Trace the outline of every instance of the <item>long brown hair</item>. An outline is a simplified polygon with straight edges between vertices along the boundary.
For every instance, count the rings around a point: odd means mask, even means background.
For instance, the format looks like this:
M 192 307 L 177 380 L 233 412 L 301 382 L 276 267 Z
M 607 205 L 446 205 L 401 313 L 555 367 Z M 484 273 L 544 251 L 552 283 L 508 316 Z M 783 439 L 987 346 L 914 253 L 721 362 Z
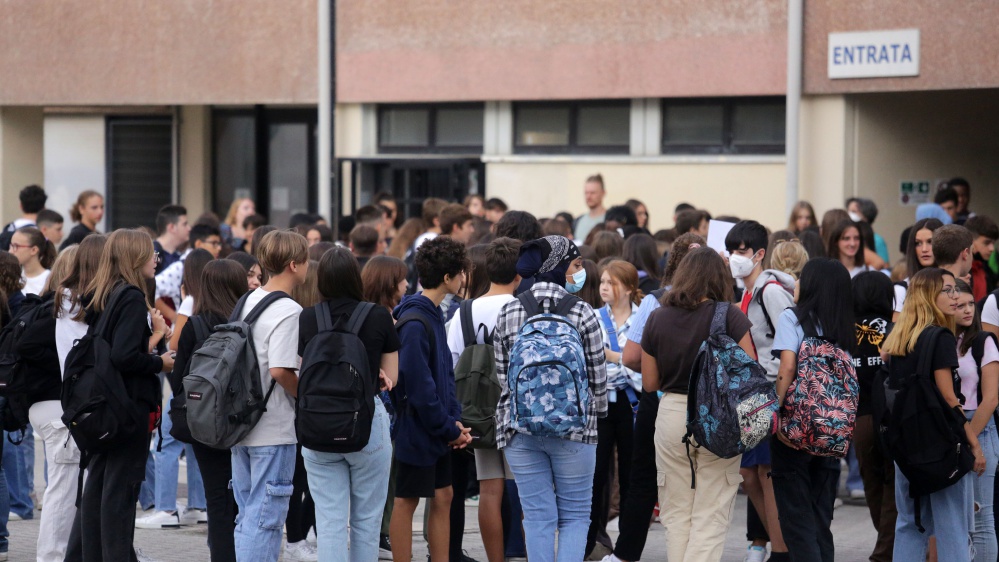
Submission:
M 958 351 L 959 356 L 964 356 L 970 351 L 978 334 L 982 331 L 981 318 L 981 311 L 976 309 L 976 313 L 971 325 L 967 327 L 956 325 L 956 335 L 960 337 Z M 955 285 L 959 293 L 973 296 L 972 288 L 966 283 L 959 279 L 955 279 Z
M 787 230 L 794 232 L 798 232 L 796 225 L 796 218 L 800 210 L 806 210 L 810 218 L 811 226 L 818 227 L 816 216 L 812 205 L 806 201 L 799 201 L 794 206 L 790 215 Z
M 203 291 L 203 286 L 201 282 L 201 275 L 205 266 L 214 259 L 209 251 L 202 249 L 195 249 L 185 258 L 182 279 L 182 283 L 186 294 L 192 297 L 195 303 L 201 298 Z
M 414 217 L 406 220 L 398 230 L 387 251 L 386 255 L 400 259 L 404 258 L 417 238 L 427 230 L 421 218 Z
M 365 265 L 361 273 L 365 301 L 381 305 L 391 310 L 399 303 L 396 299 L 399 283 L 406 279 L 408 271 L 406 264 L 400 259 L 389 256 L 377 256 L 370 259 Z
M 694 233 L 684 233 L 675 239 L 670 250 L 665 271 L 662 280 L 662 288 L 671 284 L 681 261 L 688 253 L 694 249 L 701 247 L 706 247 L 706 242 L 703 237 Z M 696 245 L 692 249 L 691 245 Z
M 102 253 L 107 240 L 107 235 L 94 233 L 85 237 L 77 247 L 75 266 L 67 278 L 61 281 L 54 297 L 54 312 L 57 319 L 62 313 L 63 299 L 68 298 L 70 303 L 69 309 L 77 308 L 72 320 L 82 322 L 85 317 L 85 311 L 81 305 L 81 299 L 92 281 L 96 275 Z
M 313 260 L 309 260 L 304 283 L 296 286 L 292 291 L 291 296 L 298 304 L 304 308 L 309 308 L 315 305 L 321 301 L 321 296 L 318 287 L 318 281 L 319 261 Z
M 140 230 L 118 229 L 110 234 L 104 247 L 96 274 L 86 290 L 94 295 L 89 307 L 93 312 L 98 313 L 103 311 L 111 294 L 118 284 L 123 282 L 138 288 L 148 300 L 147 282 L 140 272 L 153 256 L 154 249 L 152 240 L 148 234 Z
M 22 274 L 21 267 L 16 256 L 6 251 L 0 250 L 0 289 L 6 298 L 23 289 L 25 283 Z
M 674 276 L 672 289 L 664 295 L 663 305 L 690 310 L 695 310 L 702 300 L 706 299 L 718 302 L 728 302 L 732 300 L 733 292 L 733 279 L 721 256 L 714 249 L 707 247 L 700 247 L 689 252 L 681 261 Z
M 206 316 L 214 315 L 223 318 L 229 318 L 239 300 L 246 292 L 246 271 L 238 262 L 231 260 L 214 260 L 205 265 L 200 277 L 201 286 L 212 287 L 212 290 L 203 292 L 200 299 L 195 299 L 194 314 Z

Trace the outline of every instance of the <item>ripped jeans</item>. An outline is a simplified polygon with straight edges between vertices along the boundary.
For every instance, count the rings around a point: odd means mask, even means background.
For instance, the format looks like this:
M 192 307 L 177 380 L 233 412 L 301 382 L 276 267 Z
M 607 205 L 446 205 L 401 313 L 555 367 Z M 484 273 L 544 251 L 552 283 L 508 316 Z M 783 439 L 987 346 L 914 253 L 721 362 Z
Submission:
M 995 526 L 994 507 L 994 488 L 997 465 L 999 465 L 999 436 L 993 417 L 978 435 L 978 439 L 986 459 L 986 470 L 982 476 L 972 475 L 975 508 L 974 515 L 974 529 L 972 535 L 972 539 L 975 549 L 974 561 L 978 562 L 985 561 L 994 562 L 999 556 Z M 968 420 L 972 418 L 974 411 L 967 412 Z

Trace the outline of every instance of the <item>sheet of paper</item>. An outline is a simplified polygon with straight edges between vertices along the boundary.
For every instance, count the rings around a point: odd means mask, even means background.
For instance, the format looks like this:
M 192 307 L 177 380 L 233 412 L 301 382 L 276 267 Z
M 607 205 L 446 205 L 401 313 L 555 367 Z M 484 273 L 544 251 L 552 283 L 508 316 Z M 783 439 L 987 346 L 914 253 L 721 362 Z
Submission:
M 707 241 L 707 245 L 719 252 L 726 252 L 725 239 L 730 230 L 734 227 L 734 223 L 715 220 L 709 220 L 709 229 Z

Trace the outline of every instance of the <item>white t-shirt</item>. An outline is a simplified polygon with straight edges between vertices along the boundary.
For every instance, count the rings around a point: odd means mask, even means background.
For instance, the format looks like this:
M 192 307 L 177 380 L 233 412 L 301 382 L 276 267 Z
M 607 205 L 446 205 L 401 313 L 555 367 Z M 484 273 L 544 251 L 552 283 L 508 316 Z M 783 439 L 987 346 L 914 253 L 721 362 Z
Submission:
M 50 275 L 51 271 L 45 268 L 42 273 L 34 277 L 28 277 L 25 275 L 22 276 L 25 282 L 22 292 L 26 295 L 30 294 L 41 295 L 44 289 L 46 283 Z
M 978 368 L 971 349 L 965 355 L 959 357 L 958 373 L 961 379 L 961 391 L 965 398 L 964 409 L 970 411 L 978 408 L 978 396 L 977 389 L 979 381 Z M 999 362 L 999 349 L 990 337 L 985 343 L 981 365 L 984 366 L 994 362 Z M 959 348 L 962 341 L 959 337 L 958 342 Z
M 297 371 L 300 365 L 300 360 L 297 352 L 299 335 L 299 317 L 302 307 L 289 297 L 272 303 L 253 325 L 252 334 L 261 376 L 262 388 L 265 395 L 273 380 L 269 368 L 285 368 Z M 275 384 L 272 395 L 266 405 L 266 410 L 255 427 L 238 445 L 244 446 L 271 446 L 297 443 L 295 428 L 295 399 L 279 384 Z M 241 318 L 245 318 L 269 292 L 259 287 L 250 294 L 242 311 Z
M 999 307 L 997 307 L 996 297 L 990 293 L 983 307 L 981 315 L 981 322 L 985 324 L 990 324 L 995 326 L 999 326 Z
M 436 238 L 439 234 L 432 232 L 426 232 L 422 234 L 415 240 L 413 248 L 417 249 L 425 242 L 432 239 Z
M 476 329 L 476 343 L 484 344 L 483 331 L 479 326 L 484 325 L 491 335 L 495 329 L 499 313 L 504 305 L 515 298 L 513 295 L 497 295 L 488 297 L 483 297 L 473 300 L 472 307 L 472 314 L 473 324 Z M 448 346 L 452 354 L 453 362 L 457 364 L 460 354 L 465 348 L 464 340 L 461 326 L 460 309 L 453 316 L 448 332 Z
M 193 314 L 193 310 L 194 302 L 192 296 L 188 295 L 183 300 L 177 310 L 177 314 L 187 316 L 189 319 Z
M 70 308 L 70 292 L 65 289 L 63 291 L 64 297 L 59 315 L 56 320 L 55 333 L 57 352 L 61 373 L 64 377 L 65 371 L 65 361 L 76 340 L 80 339 L 85 336 L 88 330 L 88 326 L 86 323 L 73 320 L 72 317 L 78 312 L 78 307 Z
M 907 292 L 907 287 L 909 283 L 909 279 L 908 277 L 904 279 L 905 286 L 897 284 L 893 285 L 894 291 L 894 312 L 901 313 Z M 984 320 L 984 312 L 983 314 L 983 322 Z
M 183 259 L 169 265 L 165 269 L 155 276 L 156 286 L 155 299 L 159 299 L 164 297 L 168 297 L 172 299 L 175 306 L 181 299 L 181 289 L 184 267 Z

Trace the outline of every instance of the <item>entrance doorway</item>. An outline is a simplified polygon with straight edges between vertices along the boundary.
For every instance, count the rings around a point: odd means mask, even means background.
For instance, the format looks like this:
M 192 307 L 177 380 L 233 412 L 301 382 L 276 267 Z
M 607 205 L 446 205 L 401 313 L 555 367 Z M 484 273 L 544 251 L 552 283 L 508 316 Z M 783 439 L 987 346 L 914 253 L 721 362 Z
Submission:
M 345 187 L 342 181 L 346 164 L 350 163 L 350 188 L 352 192 L 353 210 L 371 203 L 377 193 L 384 191 L 392 193 L 398 204 L 400 220 L 420 216 L 422 203 L 427 198 L 434 197 L 461 203 L 468 194 L 481 194 L 485 192 L 485 165 L 480 158 L 430 158 L 408 159 L 376 158 L 359 158 L 340 160 L 340 194 Z

